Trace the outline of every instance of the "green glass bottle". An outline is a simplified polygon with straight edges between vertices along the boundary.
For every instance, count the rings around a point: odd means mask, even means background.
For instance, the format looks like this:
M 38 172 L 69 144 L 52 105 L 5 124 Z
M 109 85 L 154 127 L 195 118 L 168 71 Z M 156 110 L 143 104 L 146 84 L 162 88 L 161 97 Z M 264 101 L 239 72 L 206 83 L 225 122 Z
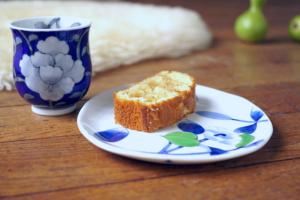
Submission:
M 300 15 L 296 15 L 298 16 L 293 17 L 290 22 L 289 24 L 288 31 L 290 37 L 295 41 L 300 42 Z
M 249 9 L 240 15 L 236 20 L 234 29 L 237 37 L 244 41 L 254 42 L 258 42 L 262 41 L 265 37 L 268 29 L 268 25 L 262 10 L 265 3 L 265 0 L 250 0 L 250 5 Z

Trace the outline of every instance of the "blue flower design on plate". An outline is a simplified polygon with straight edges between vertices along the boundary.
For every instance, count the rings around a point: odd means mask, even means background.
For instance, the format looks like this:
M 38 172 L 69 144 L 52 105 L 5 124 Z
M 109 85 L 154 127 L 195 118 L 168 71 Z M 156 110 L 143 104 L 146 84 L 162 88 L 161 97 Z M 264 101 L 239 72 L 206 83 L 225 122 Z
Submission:
M 101 140 L 108 142 L 117 142 L 123 139 L 128 136 L 129 132 L 127 129 L 117 128 L 113 129 L 109 129 L 104 131 L 100 131 L 95 133 L 95 136 Z
M 250 115 L 251 120 L 238 119 L 225 114 L 208 111 L 196 111 L 195 114 L 199 116 L 209 118 L 215 120 L 230 120 L 241 123 L 250 123 L 250 125 L 243 125 L 232 130 L 225 130 L 206 128 L 197 122 L 187 119 L 181 121 L 175 126 L 180 130 L 168 133 L 162 136 L 168 142 L 157 152 L 144 152 L 142 153 L 175 155 L 192 155 L 209 154 L 213 156 L 224 154 L 228 152 L 238 150 L 236 149 L 251 147 L 260 144 L 264 140 L 259 140 L 255 141 L 255 136 L 252 135 L 256 130 L 259 123 L 265 122 L 269 120 L 262 120 L 263 112 L 258 110 L 251 110 Z M 96 138 L 108 143 L 119 142 L 127 137 L 130 133 L 126 128 L 116 128 L 97 132 L 94 134 Z M 208 150 L 204 152 L 204 151 L 188 153 L 176 152 L 181 149 L 195 147 L 200 147 L 198 146 L 204 147 Z M 225 145 L 227 149 L 222 148 Z
M 257 127 L 257 123 L 262 122 L 266 122 L 266 120 L 259 120 L 263 117 L 264 113 L 258 110 L 251 110 L 250 115 L 253 120 L 254 121 L 250 121 L 238 119 L 231 117 L 231 116 L 215 112 L 205 111 L 196 111 L 196 115 L 197 114 L 200 116 L 218 120 L 231 120 L 241 122 L 250 123 L 252 124 L 236 128 L 234 131 L 234 132 L 239 133 L 246 133 L 251 134 L 255 131 Z

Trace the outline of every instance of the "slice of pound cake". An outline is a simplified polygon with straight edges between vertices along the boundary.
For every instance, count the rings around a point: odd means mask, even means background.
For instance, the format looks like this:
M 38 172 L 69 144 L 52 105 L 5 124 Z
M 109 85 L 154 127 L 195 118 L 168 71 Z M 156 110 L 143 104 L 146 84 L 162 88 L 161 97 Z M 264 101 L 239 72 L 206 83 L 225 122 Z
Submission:
M 180 120 L 188 114 L 194 112 L 195 106 L 195 82 L 193 78 L 187 74 L 174 71 L 162 71 L 154 76 L 146 79 L 136 84 L 125 90 L 119 91 L 114 94 L 114 105 L 115 121 L 127 128 L 141 131 L 152 132 L 160 128 L 166 127 Z

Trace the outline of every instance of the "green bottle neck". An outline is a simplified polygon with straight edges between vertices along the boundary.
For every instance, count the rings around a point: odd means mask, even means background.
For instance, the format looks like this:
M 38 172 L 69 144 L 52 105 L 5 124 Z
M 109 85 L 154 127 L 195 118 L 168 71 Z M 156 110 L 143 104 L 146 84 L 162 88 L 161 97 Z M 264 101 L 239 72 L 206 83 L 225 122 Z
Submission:
M 267 0 L 250 0 L 250 11 L 262 11 L 264 5 L 266 1 Z

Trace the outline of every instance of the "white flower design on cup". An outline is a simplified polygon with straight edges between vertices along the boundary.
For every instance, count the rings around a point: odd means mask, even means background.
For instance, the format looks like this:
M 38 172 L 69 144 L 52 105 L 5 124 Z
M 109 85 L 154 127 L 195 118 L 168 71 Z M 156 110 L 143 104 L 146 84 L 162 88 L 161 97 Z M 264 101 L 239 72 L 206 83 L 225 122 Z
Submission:
M 61 41 L 55 37 L 51 36 L 45 39 L 45 41 L 41 40 L 37 43 L 37 51 L 31 56 L 24 54 L 20 62 L 21 73 L 25 76 L 25 82 L 27 86 L 32 90 L 38 93 L 43 100 L 53 101 L 57 101 L 61 99 L 64 95 L 69 93 L 72 91 L 75 84 L 81 81 L 84 75 L 84 68 L 80 59 L 74 61 L 69 53 L 69 46 L 65 41 Z

